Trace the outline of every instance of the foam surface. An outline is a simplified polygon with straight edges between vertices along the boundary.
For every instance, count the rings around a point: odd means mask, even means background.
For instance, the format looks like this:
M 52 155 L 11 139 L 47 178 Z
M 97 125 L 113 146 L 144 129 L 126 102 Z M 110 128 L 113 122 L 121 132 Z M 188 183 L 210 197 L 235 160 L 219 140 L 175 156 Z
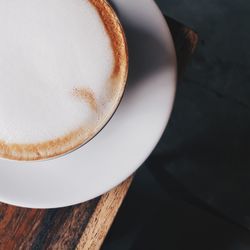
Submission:
M 93 5 L 87 0 L 13 0 L 9 1 L 0 0 L 0 30 L 1 34 L 0 45 L 0 140 L 6 143 L 27 144 L 39 143 L 59 137 L 85 126 L 97 126 L 100 113 L 105 112 L 109 104 L 105 98 L 107 85 L 113 70 L 114 58 L 109 36 L 98 13 Z

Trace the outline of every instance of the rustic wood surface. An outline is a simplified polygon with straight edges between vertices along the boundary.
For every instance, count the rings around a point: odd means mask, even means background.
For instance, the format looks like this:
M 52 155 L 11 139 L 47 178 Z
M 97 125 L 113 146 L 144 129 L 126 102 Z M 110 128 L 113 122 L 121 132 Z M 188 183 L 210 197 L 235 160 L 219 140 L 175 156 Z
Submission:
M 0 250 L 25 249 L 23 250 L 34 249 L 79 249 L 100 249 L 102 243 L 129 188 L 133 178 L 131 177 L 106 194 L 93 200 L 74 206 L 64 208 L 43 210 L 35 209 L 29 209 L 16 207 L 0 203 Z M 195 48 L 197 46 L 198 38 L 195 32 L 188 28 L 169 18 L 167 18 L 176 48 L 178 64 L 178 72 L 180 76 L 184 67 L 187 63 Z

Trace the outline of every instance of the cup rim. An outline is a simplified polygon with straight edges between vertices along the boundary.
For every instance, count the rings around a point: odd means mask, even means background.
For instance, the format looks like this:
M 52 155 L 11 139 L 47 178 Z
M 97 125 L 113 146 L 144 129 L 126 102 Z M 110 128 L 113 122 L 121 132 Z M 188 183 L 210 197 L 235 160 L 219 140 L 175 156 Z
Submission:
M 122 58 L 123 63 L 125 71 L 123 77 L 122 75 L 122 80 L 124 81 L 120 82 L 121 86 L 120 92 L 115 103 L 108 113 L 108 115 L 102 119 L 103 123 L 102 121 L 99 126 L 97 126 L 90 137 L 79 145 L 76 146 L 62 153 L 59 153 L 52 156 L 44 157 L 43 157 L 39 159 L 18 159 L 0 156 L 0 159 L 3 160 L 15 162 L 40 162 L 53 160 L 58 158 L 65 157 L 69 154 L 70 154 L 84 146 L 96 137 L 107 125 L 113 117 L 115 114 L 120 105 L 122 100 L 125 93 L 125 89 L 127 84 L 128 79 L 129 65 L 129 52 L 126 34 L 119 18 L 117 14 L 113 8 L 107 1 L 108 0 L 98 0 L 96 1 L 101 1 L 107 6 L 109 10 L 112 15 L 112 19 L 114 19 L 118 27 L 119 27 L 122 38 L 125 53 L 124 54 L 124 58 Z

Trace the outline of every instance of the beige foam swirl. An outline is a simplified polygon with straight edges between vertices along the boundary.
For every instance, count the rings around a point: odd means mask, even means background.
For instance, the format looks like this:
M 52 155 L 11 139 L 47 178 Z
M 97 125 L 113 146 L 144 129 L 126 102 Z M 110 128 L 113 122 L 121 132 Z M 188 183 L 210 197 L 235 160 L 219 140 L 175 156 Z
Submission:
M 57 138 L 34 144 L 23 144 L 7 143 L 0 138 L 0 157 L 16 160 L 23 160 L 27 161 L 51 158 L 58 156 L 73 150 L 80 146 L 92 138 L 104 125 L 110 117 L 109 115 L 103 118 L 102 122 L 98 126 L 94 126 L 92 130 L 86 126 L 81 127 L 67 134 Z M 128 54 L 125 36 L 120 23 L 115 13 L 108 3 L 104 0 L 89 0 L 97 10 L 102 20 L 108 35 L 109 35 L 115 61 L 108 91 L 110 99 L 114 95 L 118 95 L 114 98 L 117 105 L 123 93 L 126 82 L 128 70 Z M 75 88 L 72 93 L 77 97 L 85 100 L 95 112 L 98 112 L 98 106 L 94 94 L 88 89 Z

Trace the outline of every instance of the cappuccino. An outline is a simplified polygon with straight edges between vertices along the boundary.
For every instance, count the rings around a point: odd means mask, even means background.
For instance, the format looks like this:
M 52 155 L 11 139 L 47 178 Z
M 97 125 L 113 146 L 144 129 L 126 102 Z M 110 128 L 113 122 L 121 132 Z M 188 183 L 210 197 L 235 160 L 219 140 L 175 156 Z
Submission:
M 119 103 L 123 93 L 126 81 L 128 68 L 128 55 L 124 33 L 116 15 L 108 3 L 104 0 L 14 0 L 8 1 L 0 0 L 0 28 L 1 32 L 0 49 L 0 157 L 18 160 L 37 160 L 51 158 L 71 151 L 87 142 L 98 133 L 111 117 Z

